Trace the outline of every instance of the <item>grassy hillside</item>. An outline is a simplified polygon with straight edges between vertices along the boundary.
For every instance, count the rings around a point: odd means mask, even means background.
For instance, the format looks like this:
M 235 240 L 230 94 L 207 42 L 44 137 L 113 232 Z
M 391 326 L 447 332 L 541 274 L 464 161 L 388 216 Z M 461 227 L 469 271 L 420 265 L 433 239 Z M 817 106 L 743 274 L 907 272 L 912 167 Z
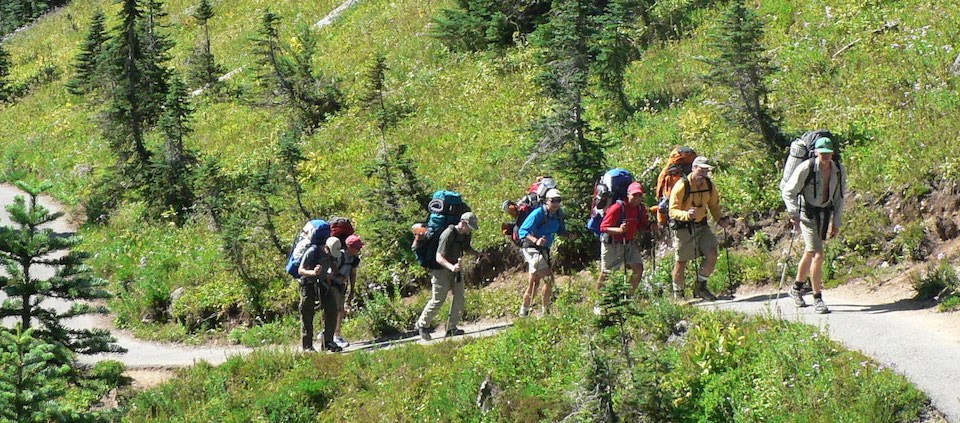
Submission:
M 852 200 L 847 222 L 830 254 L 845 257 L 844 265 L 831 270 L 835 279 L 867 271 L 869 260 L 923 259 L 903 253 L 924 240 L 936 241 L 923 213 L 890 213 L 877 206 L 892 194 L 918 210 L 921 198 L 958 175 L 958 77 L 947 72 L 960 47 L 960 6 L 947 2 L 909 0 L 888 2 L 775 0 L 754 3 L 765 23 L 767 52 L 780 71 L 770 82 L 772 99 L 788 132 L 797 133 L 816 127 L 829 127 L 842 138 Z M 364 70 L 376 53 L 386 55 L 388 99 L 413 111 L 388 135 L 391 142 L 409 144 L 420 173 L 435 188 L 452 188 L 463 192 L 480 216 L 483 228 L 476 237 L 480 247 L 499 246 L 500 201 L 518 196 L 534 175 L 557 172 L 538 162 L 519 172 L 534 142 L 523 131 L 546 107 L 532 79 L 538 70 L 532 48 L 525 44 L 497 53 L 452 53 L 429 35 L 432 17 L 454 2 L 360 1 L 331 26 L 322 29 L 317 68 L 337 78 L 350 106 L 317 130 L 304 147 L 309 158 L 302 168 L 308 203 L 321 210 L 354 217 L 361 233 L 378 206 L 357 194 L 366 182 L 361 169 L 372 160 L 378 138 L 372 116 L 359 107 Z M 677 144 L 687 144 L 720 162 L 714 175 L 729 210 L 749 223 L 752 240 L 734 257 L 741 274 L 718 277 L 727 282 L 769 282 L 774 272 L 769 234 L 751 234 L 761 221 L 781 208 L 776 187 L 778 163 L 761 153 L 756 137 L 724 119 L 720 107 L 726 95 L 721 88 L 703 83 L 707 36 L 717 24 L 718 9 L 693 2 L 674 2 L 657 6 L 682 11 L 678 37 L 655 44 L 627 69 L 627 94 L 640 108 L 623 122 L 603 120 L 593 104 L 588 104 L 591 122 L 615 143 L 607 153 L 611 164 L 641 172 Z M 14 79 L 24 80 L 49 65 L 62 70 L 65 76 L 36 88 L 13 104 L 0 106 L 5 173 L 54 180 L 58 197 L 77 205 L 96 183 L 91 171 L 111 164 L 106 144 L 96 128 L 96 106 L 63 90 L 70 63 L 94 10 L 105 10 L 112 25 L 118 6 L 107 1 L 76 1 L 4 42 L 12 57 Z M 96 267 L 114 282 L 119 298 L 113 305 L 121 325 L 135 325 L 167 305 L 169 293 L 179 286 L 189 288 L 178 313 L 185 319 L 244 314 L 245 300 L 242 287 L 219 251 L 219 243 L 203 217 L 179 227 L 142 220 L 142 204 L 125 204 L 107 225 L 83 227 Z M 288 2 L 237 1 L 214 4 L 217 16 L 211 20 L 214 54 L 227 69 L 248 66 L 229 83 L 236 98 L 195 97 L 194 133 L 186 141 L 204 155 L 220 157 L 228 173 L 242 173 L 273 157 L 273 145 L 284 126 L 282 114 L 256 105 L 251 41 L 260 17 L 268 6 L 283 17 L 281 39 L 290 40 L 298 25 L 314 23 L 337 5 L 335 1 Z M 198 37 L 190 1 L 167 1 L 171 37 L 177 42 L 172 65 L 179 68 Z M 277 275 L 265 294 L 272 314 L 292 311 L 296 294 L 279 269 L 282 257 L 262 251 L 252 253 L 265 273 Z M 287 238 L 302 224 L 287 198 L 274 198 L 282 206 L 276 222 Z M 365 283 L 390 272 L 390 263 L 370 263 L 359 271 Z M 914 229 L 911 238 L 893 230 L 895 224 Z M 252 227 L 247 237 L 264 237 L 261 228 Z M 652 186 L 654 172 L 644 175 L 645 186 Z
M 588 306 L 575 307 L 563 296 L 556 314 L 550 317 L 521 319 L 496 337 L 447 341 L 429 345 L 405 345 L 389 350 L 333 355 L 257 352 L 246 358 L 233 358 L 217 368 L 203 363 L 179 373 L 174 380 L 136 396 L 129 404 L 127 418 L 132 421 L 485 421 L 531 422 L 564 420 L 599 421 L 605 411 L 604 392 L 612 408 L 625 421 L 842 421 L 907 422 L 926 417 L 924 396 L 899 376 L 857 353 L 847 351 L 810 326 L 677 306 L 667 302 L 643 303 L 643 314 L 627 319 L 625 329 L 634 366 L 631 370 L 621 354 L 620 339 L 613 327 L 598 329 Z M 478 395 L 485 379 L 494 393 L 485 397 L 487 412 L 478 407 Z M 597 383 L 606 383 L 609 391 L 596 391 Z M 596 367 L 601 358 L 607 367 Z

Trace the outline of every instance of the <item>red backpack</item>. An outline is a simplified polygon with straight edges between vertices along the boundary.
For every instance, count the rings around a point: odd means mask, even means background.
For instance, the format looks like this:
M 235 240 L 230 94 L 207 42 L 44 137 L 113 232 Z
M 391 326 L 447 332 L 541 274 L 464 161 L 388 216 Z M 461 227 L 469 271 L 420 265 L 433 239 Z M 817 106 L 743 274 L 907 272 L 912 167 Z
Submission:
M 656 194 L 658 205 L 652 208 L 656 210 L 658 224 L 665 225 L 669 222 L 669 205 L 670 195 L 675 184 L 691 172 L 694 159 L 697 157 L 697 153 L 691 148 L 686 146 L 677 146 L 671 152 L 667 163 L 657 179 Z

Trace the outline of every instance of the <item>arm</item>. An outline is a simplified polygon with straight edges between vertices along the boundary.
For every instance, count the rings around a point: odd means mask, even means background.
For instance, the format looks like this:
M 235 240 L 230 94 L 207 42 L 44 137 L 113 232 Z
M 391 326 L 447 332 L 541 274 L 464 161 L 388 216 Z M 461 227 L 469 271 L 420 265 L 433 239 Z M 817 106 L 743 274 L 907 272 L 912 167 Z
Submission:
M 689 211 L 689 207 L 683 204 L 681 200 L 687 189 L 686 185 L 682 179 L 676 182 L 671 192 L 669 205 L 669 215 L 671 219 L 682 221 L 690 221 Z
M 319 277 L 323 267 L 318 264 L 311 268 L 307 268 L 305 264 L 309 261 L 313 261 L 312 258 L 315 253 L 316 255 L 316 248 L 310 247 L 302 256 L 300 266 L 298 270 L 301 276 L 315 277 Z
M 723 217 L 720 205 L 720 197 L 719 192 L 715 183 L 714 185 L 711 180 L 712 188 L 710 195 L 710 198 L 707 204 L 711 215 L 716 223 L 719 224 L 723 218 Z
M 621 222 L 621 216 L 624 212 L 623 208 L 619 202 L 617 202 L 612 205 L 604 216 L 601 222 L 600 229 L 601 233 L 616 234 L 624 234 L 624 228 Z
M 833 200 L 834 210 L 832 224 L 833 227 L 831 237 L 836 236 L 842 223 L 842 215 L 845 204 L 845 199 L 846 183 L 846 170 L 838 163 L 837 165 L 839 169 L 840 177 L 840 181 L 836 191 L 835 191 Z
M 809 161 L 803 161 L 793 173 L 782 190 L 782 198 L 786 206 L 786 210 L 791 219 L 799 219 L 799 202 L 798 197 L 803 189 L 803 185 L 810 171 Z
M 546 239 L 538 234 L 534 233 L 533 229 L 541 226 L 542 219 L 545 219 L 545 214 L 542 207 L 535 210 L 525 219 L 518 232 L 519 237 L 539 246 L 545 245 Z

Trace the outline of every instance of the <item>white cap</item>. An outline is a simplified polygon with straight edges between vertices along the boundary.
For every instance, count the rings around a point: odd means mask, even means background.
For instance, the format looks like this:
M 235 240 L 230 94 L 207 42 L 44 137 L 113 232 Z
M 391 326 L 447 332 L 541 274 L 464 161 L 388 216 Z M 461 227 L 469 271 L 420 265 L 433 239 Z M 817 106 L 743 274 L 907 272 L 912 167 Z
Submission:
M 325 246 L 329 248 L 331 256 L 335 258 L 339 258 L 342 252 L 341 250 L 342 246 L 341 241 L 336 237 L 331 236 L 325 241 Z
M 561 194 L 559 190 L 558 190 L 554 188 L 549 190 L 548 190 L 545 196 L 547 198 L 561 198 Z

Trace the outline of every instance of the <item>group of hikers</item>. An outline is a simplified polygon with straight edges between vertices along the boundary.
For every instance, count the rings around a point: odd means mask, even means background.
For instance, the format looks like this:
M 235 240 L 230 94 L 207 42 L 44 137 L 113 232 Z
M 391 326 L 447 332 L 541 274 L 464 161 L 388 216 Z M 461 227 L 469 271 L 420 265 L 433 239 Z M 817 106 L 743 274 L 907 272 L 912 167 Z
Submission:
M 717 298 L 706 286 L 718 259 L 718 240 L 708 224 L 709 218 L 726 231 L 732 220 L 721 212 L 719 191 L 709 176 L 714 165 L 688 147 L 676 147 L 657 181 L 657 205 L 648 209 L 644 203 L 645 190 L 627 171 L 617 168 L 606 173 L 596 185 L 591 217 L 586 226 L 600 238 L 600 273 L 596 286 L 598 293 L 611 273 L 619 268 L 630 269 L 629 292 L 632 297 L 638 289 L 644 272 L 641 234 L 663 225 L 669 226 L 676 255 L 672 272 L 672 298 L 685 300 L 685 271 L 688 262 L 703 257 L 697 268 L 692 296 L 711 302 Z M 832 135 L 826 129 L 807 133 L 792 144 L 779 188 L 791 223 L 791 245 L 796 232 L 804 240 L 804 253 L 799 262 L 795 281 L 788 294 L 798 307 L 804 307 L 805 280 L 810 279 L 815 313 L 829 313 L 822 297 L 824 241 L 839 234 L 844 203 L 845 176 Z M 480 228 L 478 219 L 456 192 L 438 190 L 429 206 L 429 221 L 413 225 L 413 248 L 419 262 L 430 271 L 432 295 L 415 324 L 421 339 L 431 340 L 434 329 L 433 322 L 450 291 L 454 295 L 445 328 L 445 337 L 462 335 L 464 331 L 458 327 L 465 301 L 462 258 L 464 254 L 484 256 L 471 245 L 472 233 Z M 296 244 L 306 248 L 299 263 L 303 350 L 313 351 L 313 309 L 318 296 L 324 311 L 323 349 L 336 352 L 349 345 L 340 335 L 340 325 L 345 314 L 344 299 L 347 292 L 352 296 L 362 242 L 351 230 L 348 237 L 329 235 L 320 239 L 313 237 L 320 229 L 308 223 Z M 541 314 L 550 314 L 553 284 L 550 250 L 558 237 L 573 239 L 578 234 L 568 230 L 562 209 L 563 196 L 551 177 L 539 178 L 521 200 L 504 202 L 504 209 L 516 222 L 502 225 L 503 233 L 519 247 L 527 267 L 528 278 L 518 315 L 527 317 L 542 282 Z M 600 315 L 599 305 L 592 311 Z

